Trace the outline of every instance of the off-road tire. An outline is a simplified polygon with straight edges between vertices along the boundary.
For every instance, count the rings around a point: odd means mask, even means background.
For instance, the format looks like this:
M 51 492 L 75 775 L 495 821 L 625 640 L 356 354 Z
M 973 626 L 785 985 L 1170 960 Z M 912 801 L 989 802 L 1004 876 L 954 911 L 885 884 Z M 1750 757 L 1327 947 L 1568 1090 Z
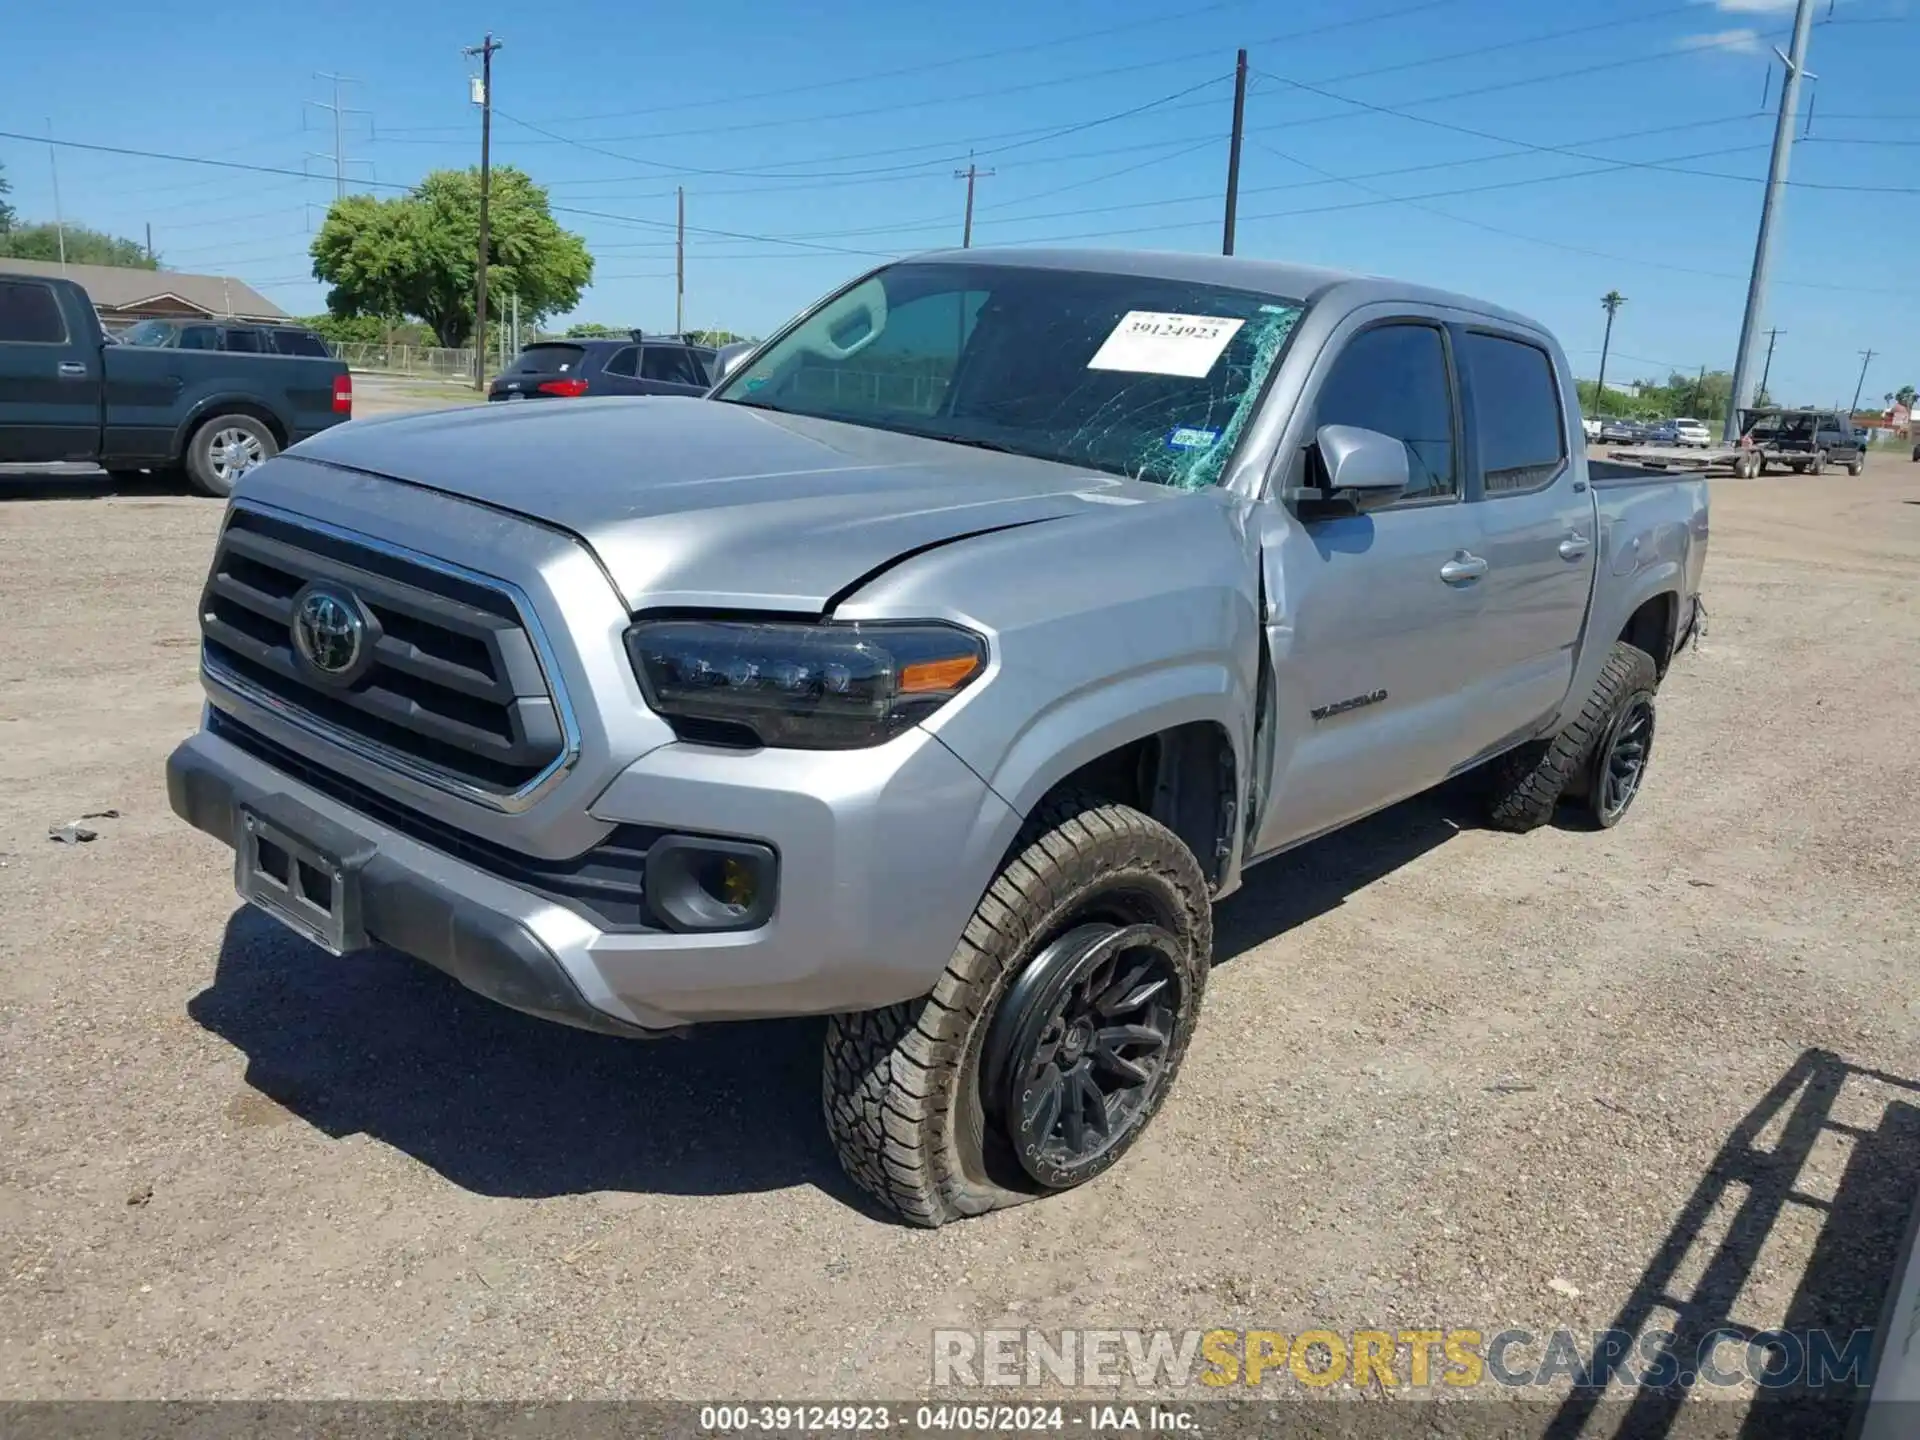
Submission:
M 251 436 L 261 449 L 263 460 L 278 454 L 279 446 L 270 429 L 260 420 L 245 414 L 224 414 L 211 417 L 198 426 L 187 445 L 184 458 L 184 469 L 190 484 L 199 493 L 215 498 L 228 498 L 235 488 L 235 480 L 221 476 L 214 467 L 212 449 L 214 438 L 224 432 L 237 431 Z
M 1817 450 L 1807 467 L 1807 473 L 1813 476 L 1819 476 L 1825 473 L 1826 461 L 1826 452 Z
M 1864 471 L 1864 454 L 1855 457 L 1848 463 L 1847 468 L 1848 474 L 1853 477 L 1859 477 Z
M 1657 666 L 1650 655 L 1622 640 L 1613 645 L 1589 696 L 1576 717 L 1550 740 L 1529 742 L 1493 760 L 1486 769 L 1484 802 L 1487 822 L 1492 828 L 1517 833 L 1531 831 L 1550 821 L 1563 794 L 1585 776 L 1594 748 L 1628 695 L 1657 686 Z
M 1005 1139 L 986 1119 L 978 1085 L 982 1051 L 996 1005 L 1015 973 L 1071 921 L 1098 909 L 1102 897 L 1129 891 L 1152 898 L 1160 922 L 1188 943 L 1180 967 L 1184 998 L 1155 1106 L 1170 1092 L 1197 1017 L 1212 955 L 1212 908 L 1205 878 L 1189 848 L 1167 828 L 1135 809 L 1071 793 L 1048 801 L 1030 817 L 979 903 L 930 995 L 912 1002 L 829 1018 L 824 1048 L 823 1099 L 828 1131 L 850 1178 L 909 1223 L 929 1227 L 1021 1203 L 1046 1193 L 1023 1174 Z

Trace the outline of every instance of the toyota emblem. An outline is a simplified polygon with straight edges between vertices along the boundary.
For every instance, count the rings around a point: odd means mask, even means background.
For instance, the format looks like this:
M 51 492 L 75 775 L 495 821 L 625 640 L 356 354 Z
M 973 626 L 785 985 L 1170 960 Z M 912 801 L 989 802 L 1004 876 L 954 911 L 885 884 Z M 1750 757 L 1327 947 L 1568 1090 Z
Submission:
M 344 682 L 357 672 L 368 648 L 367 623 L 357 602 L 351 595 L 317 587 L 307 590 L 296 605 L 291 628 L 294 647 L 303 660 L 325 679 Z

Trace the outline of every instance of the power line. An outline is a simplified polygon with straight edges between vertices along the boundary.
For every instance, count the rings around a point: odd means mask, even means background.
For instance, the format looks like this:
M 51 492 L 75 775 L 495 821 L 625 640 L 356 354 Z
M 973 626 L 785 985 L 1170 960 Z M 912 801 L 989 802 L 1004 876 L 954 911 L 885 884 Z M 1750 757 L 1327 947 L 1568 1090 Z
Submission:
M 806 172 L 787 173 L 694 167 L 641 159 L 610 150 L 599 144 L 565 137 L 519 117 L 501 111 L 502 117 L 568 145 L 633 164 L 652 165 L 672 173 L 772 179 L 806 178 Z M 1224 77 L 1214 76 L 1168 95 L 1089 120 L 1055 128 L 1038 136 L 981 153 L 993 154 L 1051 140 L 1127 119 L 1183 99 L 1218 83 Z M 846 172 L 830 172 L 835 177 Z
M 1693 169 L 1652 161 L 1618 161 L 1571 148 L 1514 139 L 1450 121 L 1420 115 L 1336 93 L 1308 82 L 1299 81 L 1262 70 L 1263 77 L 1287 86 L 1346 104 L 1373 113 L 1531 151 L 1591 162 L 1596 161 L 1695 177 L 1760 183 L 1760 177 L 1729 175 L 1722 172 Z M 1789 183 L 1809 188 L 1873 193 L 1920 194 L 1920 186 L 1864 186 L 1801 181 Z
M 985 90 L 798 117 L 792 116 L 630 135 L 590 137 L 593 143 L 615 144 L 698 137 L 768 128 L 790 129 L 802 125 L 875 116 L 945 104 L 958 104 L 1068 85 L 1208 58 L 1217 51 L 1197 50 L 1146 61 L 1107 67 Z M 1487 51 L 1549 43 L 1603 29 L 1690 13 L 1690 7 L 1665 7 L 1606 22 L 1561 28 L 1477 49 L 1329 77 L 1330 83 L 1474 57 Z M 1252 40 L 1248 48 L 1279 46 L 1307 36 L 1356 25 L 1385 23 L 1453 0 L 1423 0 L 1407 7 Z M 1619 61 L 1583 66 L 1577 70 L 1520 79 L 1411 103 L 1422 104 L 1497 90 L 1670 58 L 1688 52 L 1676 50 L 1637 54 Z M 553 143 L 576 143 L 568 138 L 545 132 Z
M 747 94 L 716 96 L 713 100 L 666 104 L 591 115 L 547 117 L 549 124 L 571 124 L 657 113 L 677 113 L 707 105 L 735 105 L 856 84 L 866 86 L 877 81 L 1053 48 L 1192 17 L 1226 7 L 1224 3 L 1214 3 L 1183 12 L 1174 12 L 1119 26 L 965 56 L 952 57 L 884 71 L 861 71 L 855 79 L 837 79 Z M 1387 22 L 1454 3 L 1458 0 L 1417 0 L 1392 10 L 1331 21 L 1259 40 L 1254 44 L 1277 44 L 1360 26 Z M 1135 64 L 1104 68 L 1040 82 L 957 96 L 922 103 L 952 103 L 1045 88 L 1153 68 L 1215 53 L 1209 50 Z M 614 138 L 611 143 L 714 133 L 714 127 L 703 126 L 698 129 Z M 388 131 L 388 135 L 448 130 L 444 125 Z M 811 118 L 788 118 L 766 124 L 785 125 L 812 123 Z M 814 119 L 851 118 L 839 113 Z

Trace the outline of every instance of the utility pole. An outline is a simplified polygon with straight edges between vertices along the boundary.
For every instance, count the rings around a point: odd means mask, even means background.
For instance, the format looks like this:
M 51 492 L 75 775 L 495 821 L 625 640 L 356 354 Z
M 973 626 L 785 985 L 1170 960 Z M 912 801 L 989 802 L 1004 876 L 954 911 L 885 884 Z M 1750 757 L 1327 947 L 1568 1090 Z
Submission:
M 1244 112 L 1248 64 L 1247 52 L 1244 48 L 1237 51 L 1231 137 L 1225 201 L 1222 255 L 1234 255 L 1239 181 L 1244 125 Z
M 511 297 L 512 348 L 508 358 L 509 362 L 518 356 L 522 344 L 519 317 L 518 295 L 516 290 Z
M 150 221 L 145 223 L 145 250 L 147 260 L 151 263 L 154 258 Z
M 503 46 L 488 31 L 479 47 L 466 47 L 462 53 L 469 57 L 478 54 L 483 62 L 477 98 L 482 108 L 482 125 L 478 233 L 478 264 L 476 281 L 475 389 L 485 390 L 486 327 L 487 317 L 487 275 L 489 260 L 490 130 L 492 101 L 491 62 L 493 54 Z
M 1756 403 L 1761 395 L 1767 395 L 1771 362 L 1777 337 L 1782 331 L 1776 327 L 1768 329 L 1768 343 L 1762 376 L 1755 394 Z
M 1770 167 L 1757 234 L 1751 276 L 1736 359 L 1730 403 L 1722 438 L 1730 444 L 1739 439 L 1740 412 L 1749 406 L 1752 397 L 1750 371 L 1766 297 L 1775 214 L 1786 190 L 1799 91 L 1808 49 L 1814 0 L 1798 0 L 1790 54 L 1778 54 L 1786 66 L 1776 123 Z
M 1869 349 L 1862 352 L 1863 362 L 1852 405 L 1849 414 L 1857 411 L 1867 369 L 1876 352 Z
M 60 197 L 56 147 L 54 143 L 51 118 L 46 119 L 49 149 L 49 156 L 55 214 L 59 261 L 63 275 L 66 267 L 66 253 L 64 239 L 64 227 Z
M 315 72 L 313 78 L 331 84 L 333 101 L 308 100 L 307 105 L 332 113 L 333 147 L 331 153 L 308 152 L 311 158 L 332 160 L 336 182 L 336 199 L 344 199 L 346 192 L 346 168 L 351 163 L 345 155 L 343 144 L 343 117 L 349 114 L 370 114 L 367 110 L 341 106 L 340 87 L 344 84 L 359 84 L 358 80 L 346 75 Z
M 1594 410 L 1595 418 L 1601 415 L 1603 405 L 1605 372 L 1610 346 L 1611 330 L 1617 310 L 1627 301 L 1617 290 L 1611 290 L 1600 299 L 1607 316 L 1599 369 L 1599 376 L 1596 384 Z
M 676 287 L 675 334 L 684 335 L 683 313 L 684 309 L 684 248 L 685 224 L 684 186 L 676 186 L 677 215 L 676 228 Z
M 993 169 L 979 170 L 973 162 L 971 151 L 969 163 L 965 170 L 955 170 L 954 178 L 967 180 L 967 186 L 962 248 L 970 248 L 976 184 L 977 178 L 992 177 L 995 173 Z

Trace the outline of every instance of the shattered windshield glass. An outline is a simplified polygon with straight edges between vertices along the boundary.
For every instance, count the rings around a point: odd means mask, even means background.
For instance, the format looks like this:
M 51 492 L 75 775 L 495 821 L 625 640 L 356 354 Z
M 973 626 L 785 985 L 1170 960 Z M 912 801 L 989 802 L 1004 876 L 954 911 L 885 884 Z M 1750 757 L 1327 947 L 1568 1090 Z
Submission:
M 909 261 L 882 270 L 838 295 L 730 378 L 715 399 L 915 434 L 1068 463 L 1175 487 L 1197 489 L 1216 484 L 1255 407 L 1270 371 L 1303 312 L 1302 302 L 1240 289 L 1160 278 L 1035 267 Z

